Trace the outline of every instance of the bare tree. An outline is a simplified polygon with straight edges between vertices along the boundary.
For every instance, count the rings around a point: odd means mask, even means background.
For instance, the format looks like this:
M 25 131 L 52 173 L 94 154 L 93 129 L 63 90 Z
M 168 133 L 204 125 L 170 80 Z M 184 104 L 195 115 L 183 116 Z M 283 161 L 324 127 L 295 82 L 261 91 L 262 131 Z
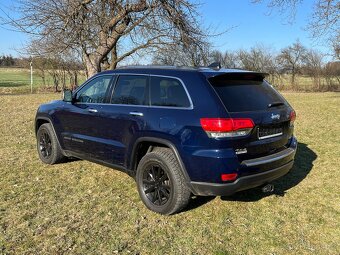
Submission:
M 325 38 L 334 49 L 335 57 L 339 58 L 339 53 L 340 19 L 340 0 L 314 0 L 314 9 L 309 23 L 307 27 L 311 33 L 312 38 Z M 276 9 L 281 12 L 285 12 L 290 16 L 290 20 L 293 21 L 298 7 L 303 1 L 310 1 L 308 0 L 252 0 L 253 3 L 265 2 L 270 9 Z
M 330 62 L 326 64 L 323 71 L 323 75 L 326 80 L 328 87 L 327 89 L 330 90 L 340 91 L 340 61 L 333 61 L 335 62 Z
M 181 54 L 179 53 L 182 53 L 181 49 L 179 49 L 179 46 L 174 45 L 170 44 L 172 45 L 168 45 L 168 47 L 164 47 L 154 54 L 152 61 L 153 64 L 156 65 L 166 65 L 171 66 L 182 65 L 186 65 L 186 63 L 183 63 L 183 58 L 180 57 Z
M 48 59 L 47 59 L 43 57 L 37 57 L 35 58 L 34 59 L 34 67 L 36 71 L 37 69 L 37 74 L 42 80 L 44 86 L 46 86 L 47 85 L 46 80 L 48 64 Z
M 238 67 L 237 60 L 237 56 L 234 52 L 228 51 L 226 51 L 223 55 L 223 63 L 226 68 L 236 68 Z
M 43 43 L 39 41 L 33 40 L 30 45 L 26 46 L 26 52 L 32 57 L 33 63 L 34 68 L 38 71 L 37 73 L 41 78 L 44 85 L 48 85 L 46 79 L 48 73 L 53 80 L 53 84 L 56 92 L 60 91 L 59 90 L 59 86 L 61 85 L 63 89 L 67 87 L 69 82 L 69 84 L 72 88 L 78 86 L 78 75 L 84 68 L 81 64 L 81 60 L 77 54 L 77 52 L 69 49 L 61 53 L 55 52 L 45 52 L 46 47 Z
M 282 49 L 280 53 L 277 57 L 277 59 L 282 68 L 290 72 L 291 72 L 292 78 L 291 83 L 292 81 L 293 90 L 295 86 L 295 79 L 296 75 L 300 69 L 306 52 L 306 48 L 298 41 L 292 44 L 292 45 Z
M 152 59 L 153 64 L 162 65 L 190 66 L 198 67 L 201 66 L 207 66 L 210 62 L 209 63 L 210 44 L 202 41 L 198 46 L 198 44 L 186 45 L 178 44 L 180 45 L 169 45 L 158 50 L 154 55 L 153 60 Z
M 336 36 L 332 42 L 332 46 L 335 58 L 338 60 L 340 60 L 340 30 L 339 30 Z
M 17 12 L 22 16 L 15 20 L 11 20 L 11 24 L 21 31 L 28 33 L 36 40 L 44 44 L 46 52 L 63 52 L 68 50 L 79 51 L 89 76 L 99 72 L 104 68 L 116 68 L 117 64 L 129 56 L 146 49 L 154 49 L 170 44 L 199 45 L 204 37 L 197 20 L 196 5 L 186 0 L 174 0 L 170 1 L 162 0 L 78 0 L 71 1 L 56 0 L 17 0 L 15 5 Z
M 315 5 L 314 12 L 312 16 L 312 19 L 309 25 L 309 28 L 312 32 L 312 36 L 316 37 L 325 36 L 333 42 L 335 39 L 339 40 L 340 28 L 340 2 L 337 0 L 316 0 Z
M 255 71 L 272 73 L 276 71 L 273 55 L 271 49 L 265 47 L 265 46 L 261 45 L 257 45 L 253 47 L 248 51 L 244 50 L 239 50 L 237 53 L 238 57 L 239 65 L 244 69 Z
M 319 91 L 321 90 L 321 81 L 322 69 L 323 59 L 324 55 L 320 52 L 316 50 L 312 49 L 308 49 L 310 50 L 306 50 L 305 55 L 304 53 L 303 61 L 305 72 L 308 75 L 313 78 L 314 82 L 315 89 Z
M 220 62 L 222 67 L 229 68 L 237 68 L 237 55 L 234 53 L 230 51 L 227 51 L 223 53 L 222 52 L 218 50 L 215 50 L 211 52 L 209 58 L 211 63 L 214 62 Z

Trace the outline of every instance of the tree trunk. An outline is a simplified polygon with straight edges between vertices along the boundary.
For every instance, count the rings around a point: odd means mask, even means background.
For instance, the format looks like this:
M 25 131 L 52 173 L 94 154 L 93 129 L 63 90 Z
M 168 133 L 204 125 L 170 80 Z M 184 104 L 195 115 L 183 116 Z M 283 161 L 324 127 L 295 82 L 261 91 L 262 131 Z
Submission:
M 77 87 L 78 87 L 78 78 L 77 71 L 74 71 L 74 86 Z
M 293 66 L 292 71 L 292 89 L 295 90 L 295 69 Z
M 84 57 L 84 62 L 86 70 L 88 77 L 89 78 L 96 74 L 100 72 L 101 70 L 100 63 L 101 65 L 99 58 L 96 58 L 87 54 L 84 54 L 83 59 Z
M 56 73 L 54 73 L 52 74 L 55 90 L 55 92 L 58 92 L 59 78 L 58 78 Z
M 114 45 L 111 51 L 111 60 L 110 69 L 113 70 L 117 68 L 117 57 L 118 59 L 117 53 L 117 49 L 116 45 Z
M 91 63 L 86 62 L 85 65 L 85 66 L 87 70 L 88 78 L 89 78 L 98 73 L 99 72 L 96 68 L 95 69 Z
M 62 85 L 62 89 L 63 91 L 66 87 L 66 72 L 64 69 L 62 72 L 62 83 L 63 87 Z
M 43 82 L 43 86 L 46 87 L 46 83 L 45 74 L 46 73 L 42 72 L 42 76 L 41 77 Z

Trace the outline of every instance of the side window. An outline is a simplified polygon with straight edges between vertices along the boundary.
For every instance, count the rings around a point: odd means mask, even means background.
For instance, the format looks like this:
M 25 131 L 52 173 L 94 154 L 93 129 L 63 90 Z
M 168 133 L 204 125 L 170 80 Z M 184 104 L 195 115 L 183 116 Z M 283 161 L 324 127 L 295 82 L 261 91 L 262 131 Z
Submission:
M 103 103 L 109 86 L 112 76 L 105 76 L 97 77 L 84 86 L 77 94 L 76 100 L 79 102 L 92 103 Z
M 183 86 L 177 79 L 162 77 L 151 77 L 151 105 L 156 106 L 180 107 L 190 107 L 190 102 Z
M 136 75 L 121 75 L 118 79 L 114 91 L 112 98 L 112 104 L 119 104 L 140 105 L 147 105 L 147 90 L 148 76 Z

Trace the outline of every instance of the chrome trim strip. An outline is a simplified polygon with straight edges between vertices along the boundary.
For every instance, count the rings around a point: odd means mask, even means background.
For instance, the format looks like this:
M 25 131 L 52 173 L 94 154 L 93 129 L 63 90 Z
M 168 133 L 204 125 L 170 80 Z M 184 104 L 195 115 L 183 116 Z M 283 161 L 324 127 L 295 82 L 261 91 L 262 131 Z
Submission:
M 129 112 L 130 115 L 135 116 L 140 116 L 140 117 L 144 116 L 144 114 L 140 112 Z
M 155 106 L 143 105 L 139 105 L 117 104 L 99 103 L 88 103 L 76 102 L 75 105 L 85 105 L 83 104 L 90 105 L 104 105 L 115 106 L 130 107 L 137 106 L 135 107 L 148 108 L 159 108 L 166 109 L 183 110 L 191 110 L 194 108 L 179 107 L 161 106 Z
M 279 132 L 281 133 L 271 134 L 273 135 L 261 136 L 263 137 L 258 136 L 258 139 L 261 140 L 263 139 L 275 137 L 283 135 L 283 132 Z
M 152 108 L 172 109 L 188 110 L 192 110 L 194 108 L 192 100 L 184 83 L 181 79 L 177 77 L 161 75 L 147 74 L 124 73 L 113 73 L 111 74 L 106 74 L 98 75 L 86 81 L 86 84 L 96 77 L 111 75 L 113 76 L 116 75 L 127 75 L 146 76 L 159 77 L 170 78 L 178 80 L 182 85 L 186 93 L 190 103 L 190 107 L 182 107 L 166 106 L 162 106 L 142 105 L 136 105 L 120 104 L 100 103 L 87 103 L 77 102 L 74 104 L 80 104 L 99 105 L 103 105 L 122 106 L 130 106 L 128 107 L 134 106 Z M 77 92 L 80 88 L 80 87 L 75 91 Z M 85 86 L 85 84 L 84 83 L 81 87 Z
M 246 160 L 242 161 L 241 164 L 246 166 L 249 167 L 257 166 L 258 165 L 270 163 L 276 161 L 290 156 L 293 154 L 295 154 L 296 150 L 292 148 L 288 148 L 280 152 L 270 155 L 258 158 Z
M 97 113 L 99 111 L 97 109 L 89 108 L 88 111 L 92 113 Z

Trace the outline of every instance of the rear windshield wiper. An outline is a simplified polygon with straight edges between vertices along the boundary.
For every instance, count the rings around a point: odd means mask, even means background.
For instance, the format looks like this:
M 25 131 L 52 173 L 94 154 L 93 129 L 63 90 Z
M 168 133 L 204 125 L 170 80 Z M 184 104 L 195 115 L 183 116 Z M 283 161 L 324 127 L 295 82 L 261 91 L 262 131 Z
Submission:
M 269 104 L 268 103 L 268 108 L 270 108 L 280 106 L 285 104 L 282 102 L 274 102 Z

